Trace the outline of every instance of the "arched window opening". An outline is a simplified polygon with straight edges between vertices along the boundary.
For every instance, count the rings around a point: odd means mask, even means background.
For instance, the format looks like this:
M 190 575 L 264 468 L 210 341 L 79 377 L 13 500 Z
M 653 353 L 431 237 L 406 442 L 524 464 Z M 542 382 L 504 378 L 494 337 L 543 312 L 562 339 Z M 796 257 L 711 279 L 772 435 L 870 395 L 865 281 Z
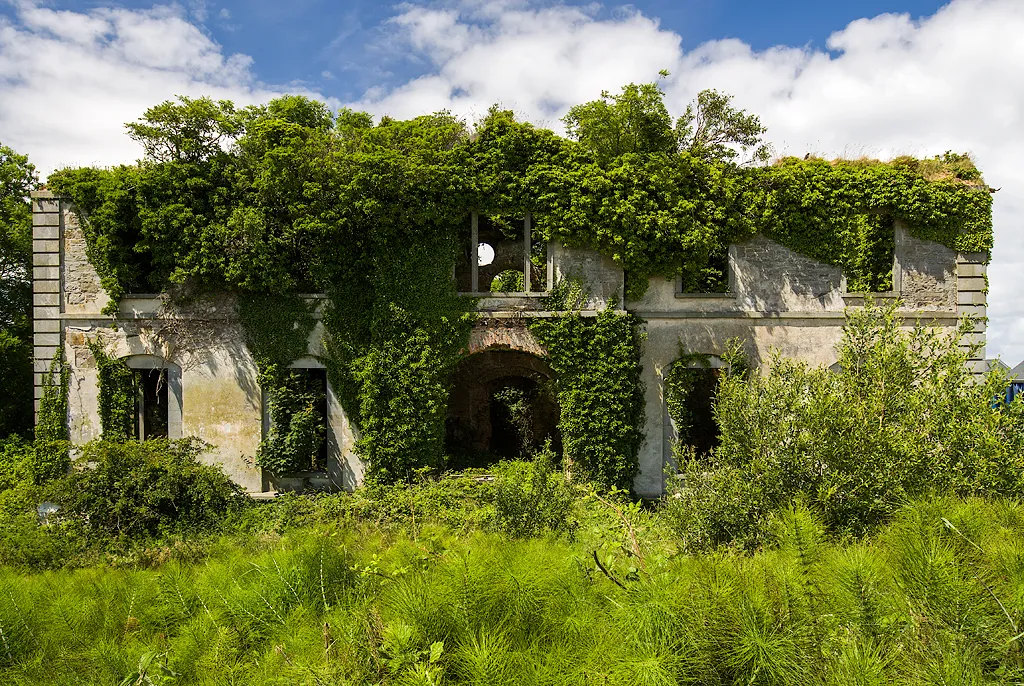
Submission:
M 666 407 L 678 443 L 691 447 L 697 456 L 707 455 L 720 443 L 720 430 L 714 416 L 714 407 L 719 381 L 724 370 L 720 358 L 709 355 L 689 355 L 675 362 L 665 378 L 664 386 Z

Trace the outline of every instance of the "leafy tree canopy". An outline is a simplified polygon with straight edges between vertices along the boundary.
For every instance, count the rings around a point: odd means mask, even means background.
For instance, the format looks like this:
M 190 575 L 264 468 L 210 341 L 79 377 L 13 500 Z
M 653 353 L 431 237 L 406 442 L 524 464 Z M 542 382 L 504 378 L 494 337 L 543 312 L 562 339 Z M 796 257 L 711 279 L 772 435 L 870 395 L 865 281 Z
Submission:
M 727 246 L 760 232 L 795 250 L 841 267 L 856 288 L 886 290 L 892 265 L 893 221 L 902 220 L 915 235 L 964 251 L 987 251 L 991 245 L 990 197 L 966 156 L 884 163 L 785 159 L 766 167 L 737 164 L 741 151 L 765 159 L 758 117 L 733 108 L 729 97 L 706 90 L 674 124 L 657 84 L 634 84 L 572 109 L 566 117 L 568 138 L 517 120 L 512 113 L 494 106 L 474 128 L 446 111 L 400 120 L 343 109 L 335 115 L 320 103 L 295 95 L 238 110 L 231 102 L 184 98 L 154 106 L 128 128 L 147 153 L 141 163 L 109 169 L 66 169 L 48 179 L 54 190 L 71 198 L 79 210 L 89 255 L 114 303 L 127 292 L 227 290 L 254 301 L 267 296 L 283 299 L 277 313 L 301 312 L 296 295 L 314 290 L 329 295 L 323 320 L 330 381 L 363 431 L 359 449 L 380 478 L 403 478 L 442 459 L 448 376 L 466 344 L 471 303 L 456 294 L 450 270 L 468 240 L 469 211 L 478 210 L 499 219 L 532 214 L 538 236 L 601 251 L 624 267 L 629 297 L 641 295 L 651 275 L 682 276 L 687 291 L 725 290 Z M 631 326 L 608 325 L 623 358 L 613 366 L 624 408 L 633 395 L 629 359 L 638 346 L 627 345 Z M 618 438 L 608 437 L 609 454 L 625 445 L 624 464 L 635 465 L 633 431 L 624 425 Z M 276 318 L 261 307 L 241 307 L 249 333 Z M 628 475 L 600 465 L 579 465 L 581 472 L 614 474 L 615 482 L 626 483 Z M 275 320 L 272 328 L 287 337 L 299 322 Z M 268 362 L 260 378 L 272 379 Z
M 5 389 L 0 395 L 0 437 L 12 433 L 26 433 L 31 429 L 32 415 L 31 326 L 30 322 L 31 292 L 30 276 L 32 245 L 31 214 L 29 193 L 39 185 L 34 168 L 25 155 L 20 155 L 7 146 L 0 144 L 0 388 Z

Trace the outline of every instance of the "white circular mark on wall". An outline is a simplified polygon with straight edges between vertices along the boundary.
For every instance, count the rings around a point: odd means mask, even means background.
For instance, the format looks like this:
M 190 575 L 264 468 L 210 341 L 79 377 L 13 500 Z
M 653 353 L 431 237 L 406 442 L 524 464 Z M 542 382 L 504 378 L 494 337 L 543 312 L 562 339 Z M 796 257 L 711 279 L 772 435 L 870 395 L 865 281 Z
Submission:
M 495 253 L 494 248 L 488 244 L 482 242 L 478 244 L 478 266 L 485 266 L 489 265 L 494 261 Z

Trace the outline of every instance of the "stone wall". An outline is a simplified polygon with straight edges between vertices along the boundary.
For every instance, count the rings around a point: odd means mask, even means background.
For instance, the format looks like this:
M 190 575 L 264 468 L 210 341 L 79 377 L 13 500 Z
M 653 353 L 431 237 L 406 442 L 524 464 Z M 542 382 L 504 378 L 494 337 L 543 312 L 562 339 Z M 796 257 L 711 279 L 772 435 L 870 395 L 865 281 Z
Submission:
M 956 252 L 941 244 L 916 238 L 901 224 L 896 223 L 895 248 L 894 290 L 899 292 L 906 308 L 921 311 L 955 311 L 957 304 L 957 291 Z
M 109 299 L 87 258 L 84 237 L 68 205 L 44 191 L 33 196 L 33 248 L 34 350 L 37 409 L 44 375 L 56 350 L 62 345 L 71 369 L 68 417 L 72 440 L 80 443 L 99 436 L 96 366 L 86 342 L 99 339 L 109 354 L 120 357 L 150 355 L 173 362 L 181 368 L 181 432 L 210 442 L 216 448 L 207 458 L 218 463 L 250 492 L 276 487 L 251 463 L 266 428 L 265 401 L 256 382 L 256 369 L 235 325 L 230 297 L 188 311 L 172 308 L 160 297 L 125 297 L 115 318 L 100 314 Z M 729 248 L 730 292 L 718 294 L 680 294 L 677 280 L 655 276 L 642 299 L 624 301 L 623 272 L 611 260 L 592 251 L 550 244 L 551 270 L 556 281 L 571 277 L 583 279 L 592 293 L 584 309 L 590 312 L 614 305 L 634 312 L 646 322 L 643 364 L 647 416 L 636 489 L 641 495 L 656 496 L 663 491 L 663 466 L 670 455 L 674 435 L 664 402 L 664 377 L 681 351 L 720 355 L 732 337 L 743 341 L 752 364 L 767 370 L 773 353 L 828 367 L 836 361 L 835 345 L 841 336 L 845 307 L 863 304 L 863 295 L 847 293 L 842 271 L 796 253 L 762 236 Z M 902 296 L 908 325 L 919 317 L 941 326 L 954 327 L 962 314 L 977 317 L 969 343 L 979 344 L 970 364 L 980 369 L 983 364 L 987 286 L 984 255 L 958 254 L 940 245 L 915 238 L 897 225 L 893 293 L 875 295 L 880 301 Z M 482 298 L 478 305 L 482 315 L 472 330 L 468 353 L 510 349 L 542 359 L 546 354 L 528 329 L 526 317 L 546 316 L 542 294 Z M 362 482 L 364 466 L 353 450 L 358 431 L 348 420 L 332 390 L 328 388 L 331 458 L 325 480 L 352 489 Z M 320 366 L 323 329 L 318 324 L 308 340 L 308 355 L 296 366 Z
M 589 296 L 581 309 L 588 310 L 604 309 L 611 303 L 616 303 L 619 307 L 624 301 L 624 272 L 610 258 L 591 250 L 568 247 L 558 241 L 552 241 L 549 245 L 549 249 L 552 253 L 554 283 L 569 279 L 579 279 L 587 286 Z

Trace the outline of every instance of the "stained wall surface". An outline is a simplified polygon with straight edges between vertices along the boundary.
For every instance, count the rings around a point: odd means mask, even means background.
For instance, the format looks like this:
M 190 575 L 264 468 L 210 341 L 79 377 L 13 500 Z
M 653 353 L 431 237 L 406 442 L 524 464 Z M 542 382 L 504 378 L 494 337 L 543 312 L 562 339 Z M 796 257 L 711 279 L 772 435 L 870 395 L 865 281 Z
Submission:
M 267 427 L 265 404 L 252 359 L 243 343 L 230 298 L 215 299 L 187 311 L 170 308 L 159 295 L 136 295 L 123 299 L 114 317 L 101 313 L 110 300 L 88 258 L 76 216 L 67 203 L 42 190 L 33 197 L 35 362 L 37 410 L 45 373 L 56 350 L 62 348 L 71 369 L 68 420 L 72 441 L 80 443 L 99 437 L 97 369 L 87 342 L 99 342 L 110 356 L 164 360 L 180 369 L 180 435 L 200 437 L 214 447 L 205 459 L 220 465 L 250 493 L 310 486 L 353 489 L 361 483 L 365 468 L 353 449 L 358 434 L 329 387 L 328 409 L 330 454 L 327 472 L 293 480 L 271 479 L 252 462 Z M 602 254 L 554 243 L 548 246 L 554 282 L 571 277 L 583 280 L 590 291 L 583 309 L 591 313 L 609 306 L 632 311 L 645 321 L 646 337 L 642 363 L 646 403 L 645 437 L 635 489 L 639 494 L 654 497 L 663 491 L 663 473 L 675 435 L 664 404 L 664 377 L 682 351 L 720 356 L 731 338 L 741 340 L 752 363 L 767 370 L 773 353 L 829 367 L 836 361 L 835 345 L 841 336 L 845 308 L 864 304 L 864 294 L 849 293 L 841 270 L 800 255 L 761 236 L 729 248 L 729 292 L 712 294 L 680 293 L 677 280 L 654 277 L 642 299 L 625 300 L 623 271 Z M 893 292 L 871 295 L 877 302 L 901 298 L 908 324 L 918 318 L 951 328 L 964 313 L 977 317 L 972 340 L 983 347 L 974 351 L 971 364 L 980 371 L 983 367 L 986 303 L 984 255 L 957 254 L 944 246 L 915 238 L 904 227 L 896 225 Z M 524 318 L 551 315 L 543 311 L 545 293 L 483 298 L 477 306 L 482 315 L 472 333 L 468 353 L 510 349 L 541 358 L 546 354 L 530 332 Z M 320 366 L 322 327 L 316 326 L 308 342 L 308 355 L 295 366 Z

